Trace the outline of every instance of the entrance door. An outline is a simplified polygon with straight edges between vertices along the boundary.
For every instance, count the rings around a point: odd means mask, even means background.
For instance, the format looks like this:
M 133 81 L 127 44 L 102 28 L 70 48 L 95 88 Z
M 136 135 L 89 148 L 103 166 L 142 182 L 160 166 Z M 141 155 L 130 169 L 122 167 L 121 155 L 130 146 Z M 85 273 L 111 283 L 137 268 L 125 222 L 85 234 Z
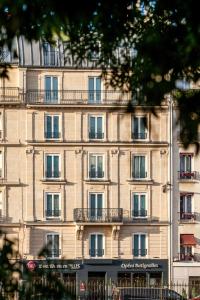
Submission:
M 106 273 L 104 272 L 89 272 L 88 275 L 88 284 L 87 288 L 88 292 L 88 300 L 104 300 L 106 296 L 105 293 L 105 277 Z

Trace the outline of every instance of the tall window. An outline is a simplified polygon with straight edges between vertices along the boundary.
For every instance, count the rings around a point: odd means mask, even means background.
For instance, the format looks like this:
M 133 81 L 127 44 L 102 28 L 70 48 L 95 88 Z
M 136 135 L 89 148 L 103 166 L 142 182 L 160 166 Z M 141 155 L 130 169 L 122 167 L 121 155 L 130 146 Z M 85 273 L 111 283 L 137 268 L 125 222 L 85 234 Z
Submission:
M 49 154 L 47 155 L 46 156 L 46 166 L 45 172 L 46 178 L 55 179 L 60 177 L 60 156 L 57 154 Z
M 44 65 L 47 66 L 54 66 L 58 65 L 58 53 L 57 48 L 56 48 L 52 45 L 47 42 L 44 42 L 43 45 L 43 53 Z
M 3 160 L 2 151 L 0 151 L 0 178 L 3 177 Z
M 59 234 L 53 233 L 49 233 L 51 234 L 47 234 L 46 239 L 47 237 L 47 243 L 48 257 L 51 258 L 55 258 L 60 256 L 60 247 Z
M 58 101 L 58 78 L 54 76 L 45 76 L 45 102 L 50 103 L 57 103 Z
M 146 194 L 135 193 L 133 194 L 132 203 L 132 217 L 145 217 L 147 216 L 146 203 Z
M 93 179 L 104 178 L 103 161 L 103 155 L 91 154 L 89 157 L 89 178 Z
M 89 103 L 100 103 L 101 101 L 101 78 L 99 77 L 89 77 L 88 82 L 89 88 L 88 86 L 89 94 Z
M 145 116 L 135 117 L 134 115 L 132 123 L 132 138 L 135 139 L 146 139 L 147 137 L 147 131 L 146 126 L 147 120 Z
M 104 239 L 103 234 L 91 234 L 90 237 L 90 248 L 89 253 L 91 257 L 100 257 L 104 256 L 104 252 L 103 239 Z
M 55 218 L 60 217 L 61 213 L 60 206 L 60 194 L 58 193 L 46 193 L 46 200 L 45 198 L 46 203 L 45 208 L 46 208 L 45 213 L 46 218 Z
M 142 155 L 134 155 L 133 158 L 133 170 L 132 177 L 135 179 L 145 179 L 147 177 L 146 166 L 146 157 Z
M 103 217 L 103 209 L 102 211 L 103 205 L 103 194 L 101 193 L 90 193 L 89 196 L 89 212 L 90 220 L 96 220 L 100 219 L 100 221 Z
M 92 139 L 102 139 L 104 138 L 103 127 L 103 117 L 101 116 L 90 116 L 89 119 L 89 138 Z
M 137 233 L 139 234 L 134 234 L 133 237 L 133 256 L 138 257 L 143 257 L 147 255 L 147 247 L 146 234 L 145 234 Z
M 180 178 L 182 179 L 186 178 L 184 179 L 189 179 L 193 178 L 194 174 L 192 171 L 192 155 L 190 154 L 180 154 Z
M 180 198 L 180 218 L 183 219 L 192 219 L 194 216 L 194 214 L 192 214 L 192 195 L 190 194 L 184 194 L 186 195 L 181 195 Z
M 50 139 L 55 139 L 60 138 L 59 125 L 59 116 L 57 115 L 46 115 L 45 118 L 45 138 Z

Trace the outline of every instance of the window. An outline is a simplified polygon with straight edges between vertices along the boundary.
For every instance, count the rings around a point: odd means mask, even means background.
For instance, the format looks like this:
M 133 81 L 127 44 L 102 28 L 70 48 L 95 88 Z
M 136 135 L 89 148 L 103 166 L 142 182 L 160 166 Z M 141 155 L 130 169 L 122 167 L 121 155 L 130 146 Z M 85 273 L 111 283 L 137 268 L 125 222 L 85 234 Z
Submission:
M 60 177 L 60 156 L 57 154 L 49 154 L 47 155 L 46 156 L 46 170 L 45 172 L 46 178 L 55 179 Z
M 0 178 L 3 177 L 3 162 L 2 151 L 0 151 Z
M 45 210 L 45 214 L 46 218 L 55 218 L 60 217 L 61 213 L 60 206 L 60 194 L 58 193 L 46 193 L 46 199 Z
M 133 256 L 138 257 L 143 257 L 147 255 L 147 246 L 146 248 L 147 241 L 146 234 L 145 234 L 137 233 L 139 234 L 134 234 L 133 237 Z
M 89 93 L 89 103 L 100 103 L 101 101 L 101 78 L 99 77 L 89 77 L 88 81 L 89 89 L 88 87 Z
M 89 119 L 89 138 L 92 139 L 102 139 L 104 138 L 103 127 L 103 117 L 101 116 L 90 116 Z
M 103 163 L 103 157 L 102 155 L 92 154 L 89 157 L 89 178 L 92 179 L 99 179 L 104 178 Z
M 53 233 L 49 233 L 51 234 L 47 234 L 46 239 L 47 237 L 47 245 L 48 257 L 51 258 L 55 258 L 60 256 L 60 243 L 59 234 Z
M 146 203 L 146 194 L 133 193 L 132 204 L 132 217 L 136 218 L 145 217 L 147 216 Z
M 91 257 L 103 257 L 104 255 L 104 251 L 103 240 L 104 238 L 102 234 L 91 234 L 90 237 L 90 248 L 89 253 Z
M 190 219 L 194 218 L 194 214 L 192 212 L 192 195 L 190 194 L 185 194 L 180 196 L 180 218 L 184 220 L 189 219 Z
M 133 170 L 132 177 L 135 179 L 145 179 L 147 177 L 146 166 L 146 157 L 143 155 L 134 155 L 133 158 Z
M 192 172 L 192 156 L 194 155 L 190 154 L 184 154 L 180 153 L 180 179 L 190 179 L 194 178 L 194 172 Z
M 90 193 L 89 196 L 89 212 L 90 220 L 102 220 L 103 216 L 103 194 L 101 193 Z
M 58 78 L 54 76 L 45 76 L 45 102 L 48 103 L 58 103 Z
M 56 48 L 52 45 L 47 42 L 44 42 L 43 45 L 43 53 L 44 65 L 47 66 L 54 66 L 58 65 L 58 53 L 57 48 Z
M 50 139 L 56 139 L 60 138 L 59 125 L 59 116 L 57 115 L 46 115 L 45 118 L 45 138 Z
M 191 246 L 181 246 L 180 249 L 180 259 L 185 261 L 192 260 L 193 258 L 193 247 Z
M 137 117 L 134 116 L 132 122 L 132 138 L 135 139 L 146 139 L 147 137 L 147 131 L 146 126 L 147 120 L 145 116 Z

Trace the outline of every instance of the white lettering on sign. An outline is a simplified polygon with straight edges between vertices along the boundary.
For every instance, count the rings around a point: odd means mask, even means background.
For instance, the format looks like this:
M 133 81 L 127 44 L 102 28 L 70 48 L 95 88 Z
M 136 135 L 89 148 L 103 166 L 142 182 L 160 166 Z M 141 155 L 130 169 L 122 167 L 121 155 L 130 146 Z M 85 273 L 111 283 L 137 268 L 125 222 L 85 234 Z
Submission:
M 133 263 L 135 264 L 127 263 L 122 263 L 121 266 L 121 268 L 126 269 L 144 269 L 159 268 L 159 264 L 153 263 Z

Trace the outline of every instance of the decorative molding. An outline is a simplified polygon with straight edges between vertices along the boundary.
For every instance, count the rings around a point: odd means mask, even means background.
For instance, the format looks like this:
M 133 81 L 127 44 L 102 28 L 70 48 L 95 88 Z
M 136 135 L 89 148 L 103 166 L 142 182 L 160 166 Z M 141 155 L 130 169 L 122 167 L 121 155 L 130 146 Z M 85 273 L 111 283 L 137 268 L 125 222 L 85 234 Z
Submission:
M 115 225 L 117 226 L 113 226 L 112 229 L 112 234 L 113 240 L 118 240 L 119 239 L 120 227 L 119 225 Z
M 77 240 L 82 240 L 83 238 L 84 226 L 80 225 L 82 226 L 76 226 L 76 236 Z

